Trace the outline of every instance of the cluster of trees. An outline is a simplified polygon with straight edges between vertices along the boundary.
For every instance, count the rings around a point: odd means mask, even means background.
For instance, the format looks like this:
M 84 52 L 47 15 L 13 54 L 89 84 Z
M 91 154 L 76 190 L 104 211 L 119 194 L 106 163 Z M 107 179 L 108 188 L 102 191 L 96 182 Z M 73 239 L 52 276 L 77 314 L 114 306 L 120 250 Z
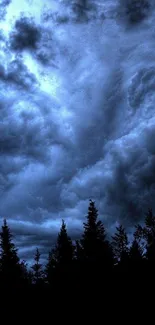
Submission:
M 34 264 L 29 271 L 27 265 L 24 261 L 20 261 L 16 247 L 12 240 L 12 235 L 6 221 L 3 223 L 0 235 L 0 281 L 1 287 L 16 288 L 37 288 L 37 290 L 48 289 L 57 291 L 66 288 L 74 293 L 86 286 L 97 287 L 100 283 L 100 289 L 104 283 L 103 279 L 110 279 L 110 283 L 118 282 L 124 275 L 128 276 L 128 280 L 132 278 L 138 280 L 142 274 L 149 272 L 150 276 L 155 272 L 155 218 L 151 209 L 149 209 L 145 217 L 145 221 L 144 226 L 138 224 L 135 228 L 133 235 L 133 240 L 129 244 L 128 236 L 125 229 L 122 225 L 118 226 L 114 235 L 108 240 L 106 231 L 103 222 L 98 219 L 98 212 L 94 201 L 90 200 L 87 217 L 83 225 L 83 233 L 80 239 L 73 243 L 67 232 L 67 228 L 63 219 L 62 223 L 55 246 L 49 253 L 48 260 L 44 267 L 40 262 L 40 253 L 37 247 L 34 259 Z

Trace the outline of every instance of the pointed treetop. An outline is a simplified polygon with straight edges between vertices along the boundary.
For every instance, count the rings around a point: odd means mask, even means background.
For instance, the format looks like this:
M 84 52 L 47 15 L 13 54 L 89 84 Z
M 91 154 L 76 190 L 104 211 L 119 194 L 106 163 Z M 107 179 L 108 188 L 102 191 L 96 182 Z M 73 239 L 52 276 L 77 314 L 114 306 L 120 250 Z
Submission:
M 36 252 L 34 258 L 35 263 L 33 264 L 31 268 L 33 269 L 33 277 L 36 284 L 42 280 L 43 271 L 42 270 L 42 264 L 40 262 L 40 257 L 41 255 L 38 248 L 36 248 Z
M 96 207 L 95 206 L 95 201 L 92 201 L 90 198 L 89 202 L 90 201 L 88 208 L 87 220 L 87 224 L 92 224 L 92 225 L 96 223 L 98 215 L 98 211 Z M 86 223 L 84 223 L 84 228 L 86 225 Z
M 62 231 L 66 232 L 66 224 L 64 220 L 65 219 L 62 219 L 62 223 L 61 226 L 60 231 Z
M 140 244 L 135 237 L 134 235 L 134 237 L 129 251 L 129 255 L 130 259 L 131 259 L 138 262 L 140 260 L 143 258 L 143 246 L 141 245 Z
M 37 263 L 38 263 L 40 259 L 40 255 L 41 255 L 38 248 L 36 248 L 36 253 L 34 259 Z
M 12 240 L 12 235 L 9 227 L 7 224 L 6 219 L 4 219 L 0 234 L 0 246 L 1 250 L 0 253 L 1 261 L 0 265 L 1 269 L 1 273 L 4 281 L 8 282 L 8 284 L 10 280 L 13 284 L 17 279 L 20 281 L 21 273 L 20 260 L 18 256 L 16 247 Z
M 128 253 L 128 246 L 129 242 L 128 241 L 128 237 L 125 228 L 121 225 L 117 227 L 116 226 L 116 231 L 114 235 L 113 237 L 112 235 L 112 240 L 113 250 L 115 254 L 115 257 L 119 260 L 121 259 L 124 254 Z
M 62 221 L 62 222 L 59 233 L 58 234 L 58 240 L 60 237 L 67 238 L 68 236 L 67 231 L 66 224 L 63 218 Z
M 53 250 L 52 259 L 56 260 L 59 264 L 59 262 L 64 262 L 71 261 L 73 258 L 73 253 L 74 249 L 71 238 L 70 237 L 67 232 L 67 228 L 64 220 L 62 218 L 62 222 L 60 230 L 57 237 L 57 241 L 54 249 Z
M 7 221 L 5 217 L 3 220 L 3 226 L 6 227 L 7 225 Z
M 86 222 L 83 223 L 84 232 L 83 233 L 80 242 L 80 246 L 78 242 L 76 242 L 76 256 L 77 258 L 89 263 L 93 263 L 90 265 L 97 265 L 98 263 L 108 267 L 112 265 L 113 261 L 113 257 L 112 250 L 111 246 L 109 242 L 106 238 L 107 235 L 105 229 L 103 222 L 100 220 L 98 220 L 98 211 L 95 205 L 95 201 L 92 201 L 90 198 L 89 202 L 88 211 Z

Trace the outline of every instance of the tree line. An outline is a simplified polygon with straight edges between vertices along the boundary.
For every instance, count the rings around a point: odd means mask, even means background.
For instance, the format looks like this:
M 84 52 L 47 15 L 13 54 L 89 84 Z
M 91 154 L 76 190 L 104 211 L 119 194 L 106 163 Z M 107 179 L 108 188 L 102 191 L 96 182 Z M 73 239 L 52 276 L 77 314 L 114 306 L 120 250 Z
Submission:
M 114 280 L 119 279 L 128 274 L 128 278 L 138 280 L 142 274 L 149 272 L 150 276 L 155 272 L 155 216 L 150 208 L 145 217 L 145 222 L 143 226 L 139 224 L 134 227 L 133 240 L 129 243 L 128 235 L 123 225 L 119 225 L 116 229 L 115 233 L 109 241 L 105 227 L 102 221 L 98 219 L 98 212 L 94 201 L 90 200 L 86 219 L 83 225 L 83 232 L 80 239 L 76 240 L 74 244 L 72 240 L 68 234 L 66 225 L 64 219 L 58 234 L 56 243 L 54 248 L 49 252 L 45 267 L 40 262 L 40 253 L 37 247 L 34 259 L 34 263 L 29 271 L 26 261 L 20 261 L 18 255 L 18 251 L 13 242 L 11 231 L 5 218 L 0 234 L 0 283 L 1 287 L 12 288 L 37 288 L 37 290 L 49 289 L 52 290 L 58 290 L 66 287 L 74 292 L 76 292 L 84 286 L 96 287 L 100 282 L 100 288 L 103 278 L 110 278 L 112 284 Z

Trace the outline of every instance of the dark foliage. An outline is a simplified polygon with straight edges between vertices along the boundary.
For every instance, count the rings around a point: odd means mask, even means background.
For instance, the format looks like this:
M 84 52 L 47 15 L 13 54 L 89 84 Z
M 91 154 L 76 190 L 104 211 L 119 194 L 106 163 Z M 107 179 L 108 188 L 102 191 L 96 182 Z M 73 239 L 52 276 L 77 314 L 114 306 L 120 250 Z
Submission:
M 60 231 L 58 234 L 57 241 L 55 246 L 51 251 L 49 254 L 48 261 L 45 271 L 46 275 L 47 282 L 51 285 L 54 286 L 57 281 L 58 285 L 58 286 L 62 286 L 62 282 L 65 277 L 69 279 L 70 272 L 72 267 L 74 255 L 74 247 L 72 243 L 72 241 L 67 232 L 66 225 L 64 221 L 63 219 Z M 64 285 L 66 283 L 64 282 L 63 282 Z
M 83 233 L 81 241 L 80 241 L 83 257 L 86 263 L 88 262 L 101 265 L 105 268 L 110 265 L 110 267 L 113 263 L 113 259 L 112 248 L 110 244 L 106 238 L 106 233 L 105 228 L 101 220 L 98 220 L 98 211 L 95 206 L 95 201 L 94 203 L 91 199 L 88 210 L 87 220 L 88 221 L 84 223 L 84 233 Z
M 114 236 L 112 236 L 112 241 L 113 249 L 115 256 L 115 262 L 120 264 L 124 267 L 125 266 L 127 266 L 128 261 L 129 257 L 128 252 L 129 254 L 128 245 L 129 244 L 127 234 L 123 226 L 121 225 L 118 227 L 116 227 L 116 232 Z
M 8 310 L 15 309 L 17 305 L 27 321 L 34 315 L 36 321 L 40 319 L 40 315 L 44 316 L 44 320 L 55 313 L 57 318 L 64 316 L 63 309 L 69 308 L 74 312 L 80 306 L 82 315 L 87 310 L 86 305 L 86 301 L 91 311 L 95 313 L 101 301 L 99 297 L 102 297 L 102 303 L 104 307 L 104 314 L 110 303 L 110 308 L 115 308 L 118 302 L 120 306 L 124 309 L 128 295 L 132 295 L 132 299 L 138 295 L 138 299 L 142 301 L 141 295 L 150 288 L 154 291 L 155 253 L 155 218 L 151 209 L 148 210 L 144 221 L 144 225 L 137 225 L 133 234 L 133 240 L 129 243 L 128 237 L 125 228 L 121 225 L 117 227 L 111 242 L 107 240 L 106 230 L 101 220 L 98 220 L 98 211 L 95 206 L 95 202 L 90 200 L 86 221 L 83 225 L 83 233 L 81 237 L 74 246 L 70 237 L 68 234 L 66 225 L 63 219 L 55 246 L 49 253 L 48 260 L 45 269 L 40 262 L 40 251 L 36 249 L 33 266 L 30 268 L 34 271 L 29 271 L 25 261 L 20 261 L 16 248 L 12 240 L 12 235 L 5 219 L 0 234 L 0 288 L 3 299 L 3 311 L 6 306 Z M 56 312 L 59 306 L 61 313 Z M 4 298 L 7 297 L 7 305 Z
M 43 282 L 43 278 L 44 274 L 42 268 L 42 264 L 40 262 L 40 253 L 38 248 L 37 247 L 36 252 L 34 259 L 35 263 L 33 264 L 31 268 L 32 268 L 33 272 L 32 276 L 33 280 L 36 285 L 41 285 Z
M 12 236 L 9 228 L 7 224 L 7 223 L 5 218 L 2 226 L 2 230 L 0 234 L 0 241 L 1 239 L 0 246 L 1 250 L 0 259 L 0 268 L 1 284 L 4 285 L 14 286 L 15 285 L 19 286 L 23 277 L 23 264 L 20 264 L 19 258 L 17 253 L 17 249 L 16 249 L 14 244 L 12 241 Z

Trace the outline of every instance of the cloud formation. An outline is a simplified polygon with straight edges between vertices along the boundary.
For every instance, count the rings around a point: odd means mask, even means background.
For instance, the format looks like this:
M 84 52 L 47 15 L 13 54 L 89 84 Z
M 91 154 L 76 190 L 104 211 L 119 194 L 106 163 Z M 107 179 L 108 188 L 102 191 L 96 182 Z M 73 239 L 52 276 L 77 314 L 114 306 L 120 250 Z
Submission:
M 149 206 L 155 209 L 154 197 L 155 193 L 154 173 L 155 165 L 154 155 L 155 151 L 154 86 L 155 71 L 154 42 L 155 35 L 153 25 L 155 14 L 153 1 L 144 1 L 135 9 L 135 1 L 113 1 L 107 0 L 103 3 L 98 1 L 48 1 L 45 8 L 41 7 L 39 0 L 32 2 L 28 11 L 21 12 L 28 4 L 24 0 L 18 15 L 16 0 L 12 0 L 11 7 L 16 11 L 12 18 L 11 29 L 6 33 L 10 15 L 6 14 L 1 48 L 0 83 L 1 87 L 0 98 L 0 217 L 6 217 L 10 226 L 15 234 L 21 257 L 31 260 L 36 246 L 40 248 L 43 259 L 54 242 L 61 223 L 61 219 L 65 218 L 72 239 L 78 238 L 81 232 L 82 224 L 86 215 L 90 197 L 95 200 L 99 213 L 110 233 L 114 231 L 116 222 L 122 222 L 129 230 L 138 221 L 143 220 L 144 214 Z M 9 3 L 0 5 L 9 9 Z M 34 13 L 31 17 L 29 11 Z
M 11 0 L 1 0 L 0 3 L 0 21 L 2 18 L 2 21 L 5 17 L 7 11 L 7 7 L 11 2 Z
M 34 20 L 31 19 L 26 17 L 21 17 L 20 19 L 15 22 L 15 30 L 11 33 L 10 38 L 11 48 L 14 50 L 18 51 L 22 51 L 26 49 L 35 50 L 37 47 L 37 45 L 41 37 L 41 34 L 39 29 L 35 24 Z

